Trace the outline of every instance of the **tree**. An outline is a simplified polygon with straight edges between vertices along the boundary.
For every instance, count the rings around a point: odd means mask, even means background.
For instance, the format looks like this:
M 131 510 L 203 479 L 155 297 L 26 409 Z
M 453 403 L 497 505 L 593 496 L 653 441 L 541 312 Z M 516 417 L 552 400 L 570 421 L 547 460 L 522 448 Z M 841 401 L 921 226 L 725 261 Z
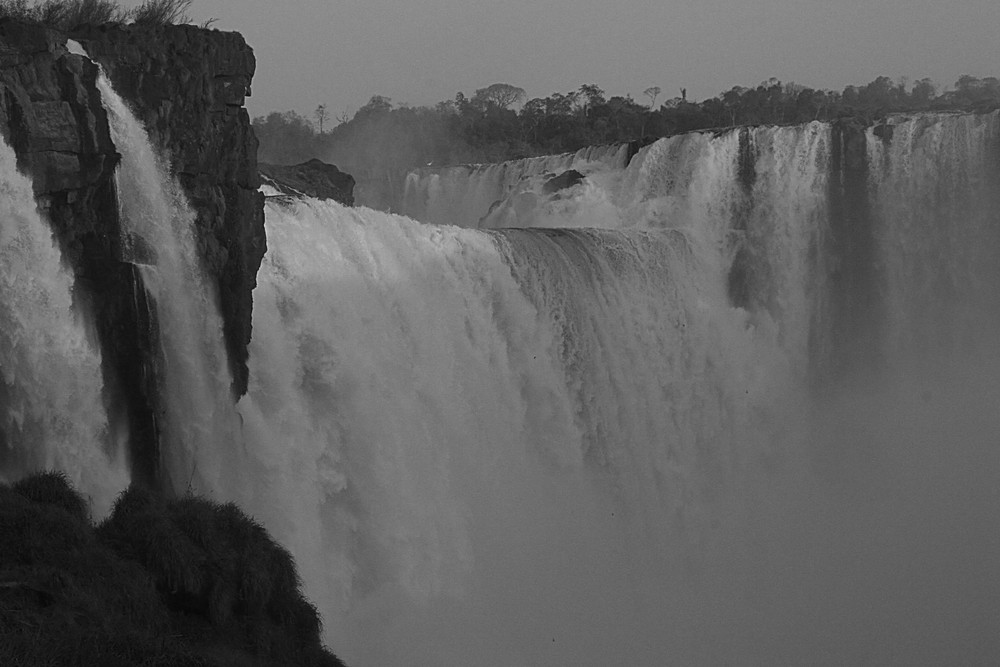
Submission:
M 319 127 L 319 133 L 323 134 L 324 130 L 323 129 L 324 123 L 328 117 L 328 113 L 325 105 L 321 104 L 315 109 L 314 116 L 317 120 Z
M 308 119 L 292 111 L 273 112 L 268 115 L 254 118 L 253 123 L 254 132 L 259 141 L 258 158 L 263 162 L 278 164 L 293 164 L 304 161 L 312 157 L 316 157 L 316 134 L 315 129 Z
M 995 77 L 987 77 L 982 79 L 969 75 L 962 75 L 955 84 L 955 94 L 962 103 L 972 103 L 988 101 L 1000 101 L 1000 81 Z
M 355 114 L 355 118 L 369 116 L 374 116 L 391 111 L 392 107 L 392 103 L 390 98 L 380 95 L 373 95 L 367 104 L 360 108 Z
M 654 105 L 656 97 L 661 93 L 661 88 L 657 86 L 653 86 L 646 89 L 643 94 L 651 98 L 649 109 L 650 108 L 651 111 Z
M 595 84 L 583 84 L 578 91 L 578 99 L 582 99 L 581 110 L 585 116 L 591 108 L 606 104 L 605 91 Z
M 495 107 L 503 110 L 511 106 L 524 100 L 526 93 L 524 89 L 505 83 L 494 83 L 485 88 L 476 90 L 473 99 L 473 103 L 479 103 L 485 110 L 491 107 Z
M 912 101 L 918 104 L 923 105 L 927 104 L 936 97 L 936 88 L 933 82 L 930 78 L 921 78 L 914 85 L 910 95 Z

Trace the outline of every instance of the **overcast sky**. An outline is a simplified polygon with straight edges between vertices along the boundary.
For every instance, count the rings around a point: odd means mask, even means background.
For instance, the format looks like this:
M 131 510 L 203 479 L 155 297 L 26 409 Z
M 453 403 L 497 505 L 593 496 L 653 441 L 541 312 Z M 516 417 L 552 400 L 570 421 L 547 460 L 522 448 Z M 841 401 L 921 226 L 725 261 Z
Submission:
M 196 23 L 216 17 L 215 28 L 241 32 L 256 52 L 257 71 L 248 105 L 252 116 L 291 109 L 310 116 L 318 104 L 326 104 L 332 116 L 351 115 L 375 93 L 412 105 L 430 104 L 501 81 L 525 88 L 530 98 L 568 91 L 593 82 L 612 95 L 630 94 L 641 102 L 646 87 L 662 87 L 661 102 L 687 87 L 689 99 L 700 100 L 737 85 L 752 86 L 772 76 L 814 87 L 838 89 L 867 82 L 879 75 L 915 79 L 928 76 L 941 86 L 952 84 L 961 74 L 1000 76 L 1000 0 L 617 0 L 364 0 L 356 3 L 327 0 L 195 0 L 190 13 Z

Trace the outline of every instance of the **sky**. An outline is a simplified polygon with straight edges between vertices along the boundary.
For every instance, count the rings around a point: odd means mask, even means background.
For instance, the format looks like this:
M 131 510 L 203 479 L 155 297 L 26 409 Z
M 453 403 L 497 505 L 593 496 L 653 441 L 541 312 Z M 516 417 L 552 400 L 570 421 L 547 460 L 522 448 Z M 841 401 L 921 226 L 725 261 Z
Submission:
M 751 87 L 771 77 L 819 88 L 840 89 L 849 84 L 865 84 L 880 75 L 913 80 L 929 76 L 943 89 L 962 75 L 1000 76 L 1000 0 L 617 0 L 503 0 L 366 0 L 362 2 L 323 0 L 194 0 L 189 14 L 196 24 L 214 18 L 213 29 L 240 31 L 256 53 L 257 71 L 247 104 L 252 116 L 291 109 L 309 117 L 323 103 L 332 117 L 350 116 L 376 94 L 410 105 L 428 105 L 502 81 L 525 89 L 529 98 L 571 91 L 594 82 L 610 95 L 629 95 L 644 103 L 643 90 L 656 85 L 663 91 L 660 101 L 679 95 L 684 86 L 690 100 L 702 100 L 738 85 Z

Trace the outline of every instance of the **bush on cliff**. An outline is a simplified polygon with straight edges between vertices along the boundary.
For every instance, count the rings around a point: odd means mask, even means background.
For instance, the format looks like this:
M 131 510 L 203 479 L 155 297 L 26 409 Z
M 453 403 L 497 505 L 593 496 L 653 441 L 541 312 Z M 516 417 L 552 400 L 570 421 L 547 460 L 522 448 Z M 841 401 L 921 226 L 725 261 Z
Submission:
M 86 502 L 59 473 L 40 473 L 27 478 L 10 487 L 0 484 L 0 664 L 37 665 L 62 664 L 93 665 L 340 665 L 340 661 L 321 646 L 318 612 L 302 596 L 293 559 L 263 528 L 231 504 L 222 505 L 198 498 L 166 500 L 133 486 L 118 498 L 112 514 L 96 530 L 88 520 Z
M 0 18 L 11 18 L 40 23 L 49 27 L 70 31 L 85 26 L 132 23 L 144 25 L 160 25 L 189 22 L 187 11 L 193 0 L 149 0 L 132 9 L 123 8 L 114 0 L 47 0 L 31 3 L 26 0 L 0 0 Z
M 132 10 L 129 16 L 131 22 L 142 25 L 160 25 L 184 23 L 190 22 L 187 12 L 193 0 L 148 0 Z
M 71 515 L 83 521 L 89 520 L 89 511 L 86 502 L 82 496 L 71 487 L 64 473 L 54 471 L 38 473 L 27 477 L 13 484 L 13 490 L 24 497 L 37 503 L 57 506 L 65 510 Z

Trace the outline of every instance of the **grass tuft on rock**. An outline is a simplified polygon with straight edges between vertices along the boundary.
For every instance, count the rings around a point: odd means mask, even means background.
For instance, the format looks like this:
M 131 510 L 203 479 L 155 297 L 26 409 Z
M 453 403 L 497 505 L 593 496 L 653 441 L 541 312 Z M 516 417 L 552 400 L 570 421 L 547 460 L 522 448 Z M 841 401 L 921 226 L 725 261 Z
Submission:
M 194 0 L 147 0 L 133 9 L 122 8 L 115 0 L 47 0 L 32 2 L 25 0 L 0 0 L 0 19 L 9 18 L 42 24 L 49 27 L 71 32 L 82 27 L 115 24 L 132 24 L 150 26 L 188 23 L 190 19 L 187 12 Z
M 148 0 L 134 9 L 129 16 L 130 22 L 139 25 L 157 25 L 180 24 L 191 22 L 187 12 L 193 0 Z

